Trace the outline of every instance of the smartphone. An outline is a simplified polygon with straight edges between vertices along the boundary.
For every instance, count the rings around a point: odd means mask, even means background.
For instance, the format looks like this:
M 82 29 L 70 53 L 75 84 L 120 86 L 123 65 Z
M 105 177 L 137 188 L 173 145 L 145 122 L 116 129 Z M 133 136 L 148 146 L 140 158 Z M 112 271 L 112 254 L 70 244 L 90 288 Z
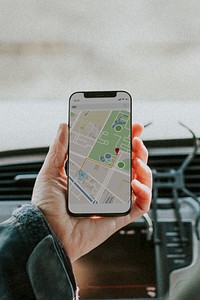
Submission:
M 68 211 L 75 216 L 90 216 L 101 215 L 105 216 L 124 215 L 130 211 L 132 194 L 131 184 L 132 174 L 132 145 L 131 140 L 132 132 L 132 99 L 130 94 L 124 91 L 91 91 L 87 92 L 77 92 L 72 94 L 69 100 L 69 125 L 70 129 L 69 138 L 68 161 L 67 172 L 68 176 Z

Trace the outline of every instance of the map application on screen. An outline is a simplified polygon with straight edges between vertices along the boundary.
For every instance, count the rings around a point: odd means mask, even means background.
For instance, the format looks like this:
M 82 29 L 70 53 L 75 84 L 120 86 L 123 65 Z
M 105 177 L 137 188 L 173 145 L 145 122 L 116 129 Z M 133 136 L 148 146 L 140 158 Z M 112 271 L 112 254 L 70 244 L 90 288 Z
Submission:
M 70 202 L 74 205 L 99 205 L 122 204 L 130 202 L 131 194 L 130 184 L 131 178 L 131 145 L 130 147 L 131 123 L 130 106 L 129 99 L 122 99 L 114 100 L 109 103 L 104 99 L 105 103 L 100 103 L 88 102 L 82 105 L 78 98 L 71 102 L 70 115 L 69 170 L 69 186 Z

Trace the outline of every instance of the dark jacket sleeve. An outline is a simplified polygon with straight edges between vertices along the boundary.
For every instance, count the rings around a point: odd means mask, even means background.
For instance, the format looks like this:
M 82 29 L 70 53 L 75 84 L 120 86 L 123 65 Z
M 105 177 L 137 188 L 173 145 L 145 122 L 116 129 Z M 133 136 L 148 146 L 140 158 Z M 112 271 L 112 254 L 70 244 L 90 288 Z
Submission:
M 0 300 L 21 300 L 26 299 L 30 300 L 34 299 L 41 300 L 46 299 L 50 300 L 59 299 L 75 299 L 76 295 L 76 284 L 70 262 L 61 245 L 49 227 L 44 217 L 37 207 L 29 205 L 25 205 L 14 212 L 12 217 L 0 225 Z

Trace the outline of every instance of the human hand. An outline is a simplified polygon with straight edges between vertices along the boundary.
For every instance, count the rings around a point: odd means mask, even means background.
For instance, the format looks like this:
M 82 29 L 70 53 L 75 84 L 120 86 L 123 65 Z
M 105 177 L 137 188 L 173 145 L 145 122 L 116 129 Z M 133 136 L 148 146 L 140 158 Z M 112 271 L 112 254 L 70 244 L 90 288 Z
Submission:
M 141 135 L 143 128 L 141 124 L 134 124 L 132 128 L 133 135 L 132 140 L 133 151 L 132 154 L 132 167 L 133 179 L 131 184 L 133 192 L 132 201 L 132 208 L 129 214 L 125 216 L 116 217 L 86 218 L 80 218 L 72 216 L 68 213 L 66 208 L 67 184 L 67 179 L 65 171 L 65 163 L 67 159 L 68 139 L 68 128 L 67 124 L 61 124 L 58 131 L 56 139 L 50 148 L 43 165 L 37 177 L 33 191 L 32 203 L 40 209 L 44 215 L 52 230 L 61 242 L 65 250 L 72 262 L 93 249 L 104 241 L 115 232 L 144 214 L 149 208 L 151 200 L 152 176 L 150 169 L 147 165 L 148 153 L 143 143 L 139 137 Z

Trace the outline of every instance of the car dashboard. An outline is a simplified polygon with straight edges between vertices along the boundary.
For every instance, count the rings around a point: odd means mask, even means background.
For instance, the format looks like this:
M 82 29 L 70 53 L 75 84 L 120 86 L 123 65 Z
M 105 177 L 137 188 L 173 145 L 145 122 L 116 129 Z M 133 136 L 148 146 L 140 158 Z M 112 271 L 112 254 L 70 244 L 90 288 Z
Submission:
M 200 190 L 200 150 L 194 144 L 194 139 L 179 139 L 175 140 L 144 141 L 149 153 L 149 165 L 152 170 L 154 182 L 151 208 L 148 214 L 118 231 L 101 245 L 75 262 L 73 266 L 80 289 L 81 299 L 161 299 L 165 300 L 172 299 L 194 272 L 199 256 L 200 247 L 199 240 Z M 14 209 L 26 203 L 30 203 L 34 183 L 48 150 L 48 147 L 0 152 L 0 222 L 10 217 Z

